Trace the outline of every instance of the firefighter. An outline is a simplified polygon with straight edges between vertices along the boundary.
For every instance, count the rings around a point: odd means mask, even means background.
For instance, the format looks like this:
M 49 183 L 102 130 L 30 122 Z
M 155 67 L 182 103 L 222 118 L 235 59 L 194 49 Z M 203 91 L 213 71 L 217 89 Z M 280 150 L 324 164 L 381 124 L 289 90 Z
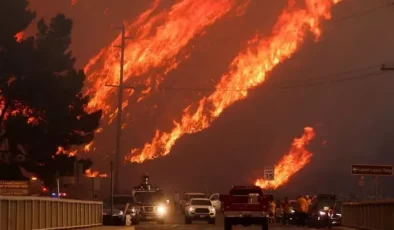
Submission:
M 297 200 L 297 204 L 298 208 L 297 213 L 297 225 L 300 226 L 304 226 L 306 225 L 306 221 L 308 216 L 307 211 L 308 213 L 308 204 L 306 198 L 302 196 L 300 196 Z
M 291 213 L 291 208 L 292 208 L 290 203 L 287 197 L 285 197 L 285 199 L 282 205 L 283 215 L 283 224 L 286 225 L 288 224 Z
M 308 207 L 308 213 L 309 211 L 310 210 L 312 205 L 312 201 L 308 195 L 305 196 L 305 197 Z
M 270 223 L 275 223 L 275 219 L 276 205 L 274 200 L 271 200 L 269 203 L 269 209 Z

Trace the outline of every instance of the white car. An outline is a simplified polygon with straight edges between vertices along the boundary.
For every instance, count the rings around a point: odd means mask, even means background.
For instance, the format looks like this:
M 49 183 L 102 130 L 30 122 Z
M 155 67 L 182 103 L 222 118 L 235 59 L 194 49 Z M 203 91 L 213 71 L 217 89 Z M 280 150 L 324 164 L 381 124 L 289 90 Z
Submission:
M 216 211 L 211 202 L 210 199 L 202 198 L 192 198 L 185 208 L 185 224 L 191 224 L 193 220 L 207 220 L 209 224 L 215 224 L 216 220 Z
M 184 193 L 183 198 L 180 202 L 180 209 L 183 214 L 184 214 L 185 209 L 186 205 L 190 202 L 191 199 L 196 198 L 207 198 L 206 194 L 202 193 L 194 192 L 187 192 L 189 193 Z

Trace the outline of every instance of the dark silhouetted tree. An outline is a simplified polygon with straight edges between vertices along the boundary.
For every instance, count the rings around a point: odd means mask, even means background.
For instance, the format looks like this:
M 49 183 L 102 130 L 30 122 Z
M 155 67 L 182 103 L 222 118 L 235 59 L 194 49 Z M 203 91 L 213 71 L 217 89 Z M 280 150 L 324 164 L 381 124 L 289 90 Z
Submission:
M 2 133 L 0 137 L 0 143 L 8 142 L 9 163 L 22 165 L 27 169 L 37 173 L 48 183 L 52 181 L 56 171 L 66 171 L 73 168 L 74 157 L 56 156 L 59 145 L 67 150 L 75 146 L 89 143 L 93 140 L 94 132 L 98 127 L 101 116 L 101 111 L 89 113 L 85 111 L 89 98 L 81 94 L 85 78 L 84 71 L 74 69 L 75 59 L 70 52 L 72 21 L 61 14 L 51 19 L 47 25 L 43 19 L 37 21 L 37 35 L 18 41 L 14 35 L 25 30 L 35 17 L 35 13 L 27 10 L 28 0 L 0 1 L 0 71 L 1 111 L 0 121 L 2 125 Z M 20 160 L 21 154 L 25 159 Z

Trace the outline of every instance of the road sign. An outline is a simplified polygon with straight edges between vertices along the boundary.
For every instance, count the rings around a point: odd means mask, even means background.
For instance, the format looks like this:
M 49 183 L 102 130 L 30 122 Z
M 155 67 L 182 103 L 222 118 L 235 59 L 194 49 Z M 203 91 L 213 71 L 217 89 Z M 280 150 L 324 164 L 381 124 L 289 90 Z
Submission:
M 274 166 L 265 166 L 264 169 L 264 180 L 274 180 Z
M 360 176 L 359 182 L 359 186 L 362 187 L 364 186 L 364 176 Z
M 0 181 L 0 195 L 28 195 L 29 193 L 29 182 L 27 181 Z
M 352 165 L 352 175 L 363 175 L 382 176 L 392 176 L 393 174 L 393 166 L 391 165 Z

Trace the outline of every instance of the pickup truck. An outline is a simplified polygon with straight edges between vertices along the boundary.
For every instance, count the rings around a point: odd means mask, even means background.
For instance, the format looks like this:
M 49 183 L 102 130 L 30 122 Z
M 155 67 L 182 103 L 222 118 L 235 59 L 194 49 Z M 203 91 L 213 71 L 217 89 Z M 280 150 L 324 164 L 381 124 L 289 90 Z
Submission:
M 241 225 L 245 226 L 254 225 L 260 225 L 262 228 L 262 230 L 268 230 L 269 202 L 271 196 L 264 195 L 262 189 L 257 186 L 233 186 L 228 195 L 220 195 L 220 199 L 223 205 L 222 208 L 224 216 L 224 230 L 231 230 L 233 225 Z

